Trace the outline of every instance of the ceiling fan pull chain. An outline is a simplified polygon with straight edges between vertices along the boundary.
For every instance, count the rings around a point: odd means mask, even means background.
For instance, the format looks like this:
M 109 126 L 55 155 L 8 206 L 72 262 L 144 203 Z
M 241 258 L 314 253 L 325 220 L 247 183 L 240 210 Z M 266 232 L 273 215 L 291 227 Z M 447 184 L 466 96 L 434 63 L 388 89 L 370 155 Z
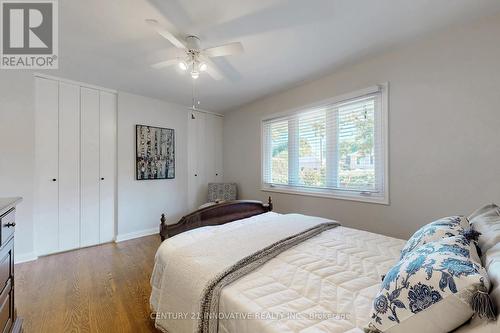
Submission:
M 195 109 L 195 95 L 194 88 L 195 90 L 194 84 L 195 86 L 195 82 L 194 80 L 190 80 L 192 81 L 192 108 Z
M 196 110 L 198 105 L 201 103 L 197 100 L 196 94 L 196 90 L 195 83 L 196 85 L 196 80 L 193 79 L 192 82 L 192 108 Z

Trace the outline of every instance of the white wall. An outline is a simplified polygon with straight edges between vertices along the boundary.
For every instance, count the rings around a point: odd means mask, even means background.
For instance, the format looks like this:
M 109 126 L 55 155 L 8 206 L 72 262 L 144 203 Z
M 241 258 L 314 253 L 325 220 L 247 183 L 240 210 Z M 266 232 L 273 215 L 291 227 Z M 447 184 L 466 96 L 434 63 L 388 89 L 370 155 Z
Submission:
M 34 187 L 34 82 L 31 73 L 26 71 L 1 70 L 0 79 L 0 197 L 22 196 L 24 200 L 18 207 L 17 213 L 15 247 L 16 259 L 32 257 L 34 249 L 33 244 L 33 209 Z
M 418 227 L 434 218 L 451 214 L 466 214 L 481 204 L 493 201 L 500 202 L 500 60 L 500 16 L 465 26 L 446 30 L 352 66 L 325 77 L 253 103 L 225 115 L 224 126 L 224 179 L 239 183 L 241 197 L 264 200 L 270 193 L 260 192 L 260 121 L 264 116 L 384 82 L 390 81 L 389 123 L 390 161 L 389 177 L 391 202 L 389 206 L 356 202 L 272 193 L 276 210 L 282 212 L 298 212 L 336 219 L 345 225 L 403 238 L 409 237 Z
M 128 238 L 138 233 L 158 232 L 161 213 L 166 213 L 168 223 L 176 223 L 181 216 L 186 214 L 187 202 L 187 108 L 138 95 L 119 92 L 118 97 L 118 239 Z M 136 181 L 135 176 L 135 124 L 155 126 L 175 129 L 175 179 L 161 180 L 150 180 Z

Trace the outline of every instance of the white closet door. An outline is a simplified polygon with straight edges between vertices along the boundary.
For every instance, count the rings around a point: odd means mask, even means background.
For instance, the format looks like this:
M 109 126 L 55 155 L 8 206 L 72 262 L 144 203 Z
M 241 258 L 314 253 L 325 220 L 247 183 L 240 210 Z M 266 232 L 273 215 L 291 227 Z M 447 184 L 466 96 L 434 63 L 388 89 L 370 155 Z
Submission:
M 223 182 L 223 117 L 219 116 L 215 116 L 214 125 L 214 135 L 215 157 L 215 177 L 216 175 L 215 182 Z
M 206 172 L 206 180 L 207 184 L 211 183 L 216 181 L 216 169 L 215 154 L 216 150 L 215 145 L 216 116 L 211 114 L 205 114 L 206 119 L 205 124 L 205 129 L 204 150 L 205 154 L 204 169 Z
M 80 228 L 81 234 L 80 238 L 82 247 L 98 244 L 100 241 L 100 142 L 100 113 L 99 109 L 100 101 L 99 90 L 81 87 L 81 92 L 81 219 Z
M 100 186 L 100 242 L 103 243 L 113 241 L 115 234 L 115 173 L 116 167 L 115 163 L 116 157 L 116 94 L 102 91 L 100 93 Z
M 36 233 L 36 248 L 38 256 L 51 253 L 58 251 L 59 243 L 58 222 L 58 145 L 58 82 L 51 80 L 39 78 L 35 78 L 35 100 L 36 104 L 35 121 L 36 125 L 35 138 L 36 182 L 36 191 L 35 196 L 36 204 L 35 221 Z
M 200 205 L 207 202 L 208 190 L 207 181 L 206 162 L 207 158 L 206 143 L 206 113 L 200 112 L 196 112 L 196 124 L 197 132 L 196 134 L 197 142 L 196 146 L 197 172 L 195 175 L 196 187 L 196 206 Z
M 60 82 L 59 85 L 59 191 L 59 250 L 64 251 L 80 247 L 80 87 L 76 85 Z
M 198 141 L 197 138 L 197 130 L 196 113 L 192 111 L 188 114 L 187 122 L 188 126 L 188 135 L 187 139 L 188 153 L 188 209 L 193 211 L 196 207 L 197 178 L 193 175 L 197 174 L 197 151 L 196 146 Z
M 205 165 L 206 153 L 206 139 L 205 135 L 206 129 L 205 121 L 206 121 L 205 113 L 194 111 L 189 112 L 188 125 L 188 162 L 189 166 L 188 187 L 189 208 L 192 210 L 196 208 L 207 201 L 207 186 Z

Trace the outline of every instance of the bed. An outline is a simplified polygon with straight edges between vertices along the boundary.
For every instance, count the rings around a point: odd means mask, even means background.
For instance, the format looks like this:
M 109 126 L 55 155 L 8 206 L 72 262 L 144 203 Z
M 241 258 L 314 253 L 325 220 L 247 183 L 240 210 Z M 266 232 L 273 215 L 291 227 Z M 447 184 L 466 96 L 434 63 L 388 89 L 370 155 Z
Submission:
M 155 266 L 152 276 L 151 309 L 156 318 L 155 325 L 161 331 L 173 333 L 182 332 L 213 332 L 232 333 L 269 332 L 362 332 L 370 317 L 372 301 L 378 290 L 382 276 L 397 260 L 406 241 L 341 226 L 332 221 L 298 214 L 280 214 L 272 212 L 272 203 L 270 199 L 268 204 L 252 201 L 236 201 L 208 207 L 187 216 L 175 225 L 167 226 L 163 223 L 161 229 L 163 237 L 168 239 L 160 246 L 155 259 Z M 191 279 L 203 280 L 203 276 L 212 274 L 211 267 L 199 268 L 212 260 L 219 270 L 230 263 L 218 263 L 237 252 L 234 248 L 244 248 L 240 256 L 244 257 L 259 247 L 284 238 L 290 239 L 304 230 L 309 231 L 319 226 L 324 226 L 313 235 L 293 244 L 280 252 L 272 255 L 221 287 L 216 306 L 218 317 L 205 326 L 200 324 L 200 303 L 196 297 L 201 289 Z M 254 249 L 252 244 L 261 242 Z M 249 236 L 260 232 L 258 237 Z

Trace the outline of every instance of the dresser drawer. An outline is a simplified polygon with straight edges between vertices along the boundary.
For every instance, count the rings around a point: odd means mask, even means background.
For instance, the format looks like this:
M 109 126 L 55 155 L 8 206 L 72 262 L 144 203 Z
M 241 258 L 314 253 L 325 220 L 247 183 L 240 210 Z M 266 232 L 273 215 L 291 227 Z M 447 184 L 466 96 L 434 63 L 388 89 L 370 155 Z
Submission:
M 1 251 L 0 254 L 0 292 L 1 292 L 5 289 L 10 278 L 12 274 L 12 251 L 6 249 L 6 251 Z M 0 332 L 2 332 L 1 329 Z
M 4 289 L 0 296 L 0 332 L 8 332 L 12 324 L 12 320 L 13 318 L 12 313 L 11 300 L 12 294 L 11 281 L 9 278 L 7 285 Z
M 15 225 L 15 209 L 13 208 L 8 212 L 0 217 L 1 228 L 0 233 L 1 233 L 0 242 L 0 246 L 3 246 L 12 235 L 14 233 Z

